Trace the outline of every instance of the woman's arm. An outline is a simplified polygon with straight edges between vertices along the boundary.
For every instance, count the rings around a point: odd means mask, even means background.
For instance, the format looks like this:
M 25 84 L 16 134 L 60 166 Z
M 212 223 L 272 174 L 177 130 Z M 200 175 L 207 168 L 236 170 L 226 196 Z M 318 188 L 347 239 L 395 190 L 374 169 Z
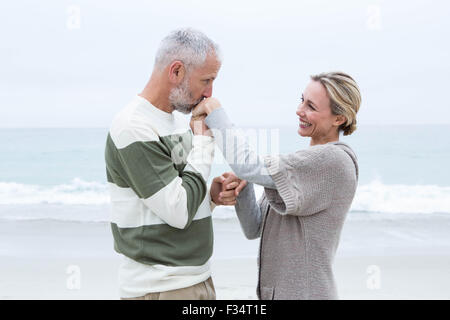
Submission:
M 243 135 L 238 132 L 228 117 L 223 108 L 218 108 L 209 113 L 205 120 L 206 125 L 212 130 L 216 140 L 216 144 L 219 148 L 232 169 L 239 178 L 271 189 L 277 188 L 272 178 L 269 174 L 263 160 L 250 146 Z M 231 147 L 226 143 L 232 142 Z
M 236 212 L 242 229 L 245 235 L 249 239 L 255 239 L 260 237 L 261 232 L 261 228 L 263 217 L 260 207 L 256 201 L 253 184 L 249 183 L 240 193 L 236 200 L 237 202 L 235 206 Z

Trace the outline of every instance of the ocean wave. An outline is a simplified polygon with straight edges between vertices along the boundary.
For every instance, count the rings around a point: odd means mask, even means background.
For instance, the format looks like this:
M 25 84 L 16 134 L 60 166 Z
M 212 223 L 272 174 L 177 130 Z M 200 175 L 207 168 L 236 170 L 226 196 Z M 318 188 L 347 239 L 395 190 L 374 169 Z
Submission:
M 379 178 L 368 184 L 358 186 L 349 212 L 385 213 L 400 214 L 419 214 L 442 213 L 450 213 L 450 187 L 431 185 L 409 185 L 395 184 L 391 185 L 383 184 Z M 263 191 L 263 187 L 255 186 L 255 195 L 261 195 Z
M 7 182 L 0 182 L 0 204 L 6 205 L 19 204 L 21 205 L 26 204 L 56 204 L 79 205 L 99 205 L 109 203 L 110 199 L 108 192 L 108 187 L 106 183 L 94 182 L 88 182 L 78 178 L 74 178 L 70 183 L 53 186 L 46 186 L 23 184 Z
M 4 182 L 0 182 L 0 205 L 4 208 L 8 207 L 9 213 L 0 213 L 0 217 L 11 219 L 53 219 L 81 221 L 108 221 L 108 205 L 110 200 L 107 183 L 97 182 L 89 182 L 75 177 L 70 183 L 53 186 L 44 186 Z M 358 186 L 350 212 L 399 214 L 403 213 L 416 214 L 441 213 L 450 213 L 450 187 L 430 185 L 386 185 L 379 180 L 375 180 L 368 184 Z M 218 207 L 214 210 L 213 218 L 217 220 L 223 220 L 237 217 L 233 207 Z M 89 214 L 83 215 L 75 213 L 84 210 L 70 210 L 71 207 L 86 206 L 92 207 Z M 263 188 L 255 185 L 255 193 L 257 200 L 262 194 Z M 28 212 L 24 215 L 13 213 L 15 207 L 21 208 L 21 212 Z M 33 206 L 33 210 L 24 210 L 25 206 Z M 41 207 L 48 204 L 46 208 Z M 52 212 L 56 210 L 60 213 Z
M 445 186 L 427 185 L 402 185 L 398 184 L 388 185 L 384 184 L 378 179 L 366 185 L 358 186 L 354 200 L 352 204 L 351 211 L 358 211 L 380 213 L 422 213 L 426 214 L 435 213 L 450 213 L 450 187 Z

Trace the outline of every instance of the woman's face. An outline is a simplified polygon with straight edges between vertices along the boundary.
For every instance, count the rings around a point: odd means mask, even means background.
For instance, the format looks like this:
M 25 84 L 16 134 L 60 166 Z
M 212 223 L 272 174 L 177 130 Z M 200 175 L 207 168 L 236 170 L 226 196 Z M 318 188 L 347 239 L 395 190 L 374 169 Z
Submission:
M 316 141 L 322 141 L 338 133 L 337 116 L 332 114 L 331 110 L 330 101 L 325 88 L 320 82 L 312 80 L 308 85 L 304 91 L 301 101 L 296 113 L 299 117 L 299 126 L 298 133 L 304 137 L 310 137 Z

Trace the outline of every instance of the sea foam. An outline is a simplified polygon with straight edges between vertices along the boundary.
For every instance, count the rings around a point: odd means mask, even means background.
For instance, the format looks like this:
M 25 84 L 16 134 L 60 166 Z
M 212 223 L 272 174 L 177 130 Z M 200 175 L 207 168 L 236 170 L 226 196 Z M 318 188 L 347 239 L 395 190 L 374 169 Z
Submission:
M 70 183 L 52 186 L 45 186 L 5 182 L 0 182 L 0 204 L 12 205 L 13 204 L 55 204 L 78 205 L 97 205 L 109 203 L 108 187 L 106 183 L 94 182 L 88 182 L 78 178 L 74 178 Z
M 0 182 L 0 210 L 8 208 L 8 219 L 14 218 L 13 212 L 15 207 L 20 207 L 21 213 L 27 205 L 34 209 L 25 216 L 29 219 L 36 218 L 41 219 L 48 218 L 66 220 L 95 221 L 108 221 L 108 209 L 95 209 L 95 207 L 102 207 L 107 208 L 110 200 L 107 182 L 91 182 L 76 178 L 68 183 L 52 186 L 45 186 L 5 182 Z M 368 184 L 358 186 L 351 208 L 349 212 L 358 212 L 400 214 L 404 213 L 415 214 L 450 213 L 450 187 L 431 185 L 390 185 L 384 184 L 379 180 L 375 180 Z M 47 214 L 46 208 L 55 208 L 55 206 L 63 208 L 66 213 L 78 211 L 69 209 L 70 206 L 89 206 L 97 213 L 95 218 L 87 216 L 83 218 L 79 216 L 67 217 L 59 212 L 55 217 L 50 209 Z M 236 217 L 234 207 L 224 207 L 220 206 L 214 210 L 213 217 L 219 220 L 228 219 Z M 262 194 L 263 188 L 255 185 L 255 193 L 257 200 Z M 0 212 L 0 216 L 5 218 L 6 214 Z

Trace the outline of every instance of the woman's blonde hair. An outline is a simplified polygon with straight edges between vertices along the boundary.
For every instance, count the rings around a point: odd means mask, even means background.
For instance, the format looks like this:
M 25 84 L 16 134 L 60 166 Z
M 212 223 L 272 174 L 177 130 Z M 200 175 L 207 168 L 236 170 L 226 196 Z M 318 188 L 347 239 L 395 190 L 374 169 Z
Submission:
M 342 72 L 328 72 L 310 76 L 312 80 L 320 82 L 325 88 L 330 99 L 331 110 L 334 115 L 344 115 L 347 121 L 338 128 L 343 131 L 344 136 L 352 134 L 356 130 L 357 126 L 356 114 L 360 108 L 361 100 L 360 91 L 354 79 L 350 76 Z

